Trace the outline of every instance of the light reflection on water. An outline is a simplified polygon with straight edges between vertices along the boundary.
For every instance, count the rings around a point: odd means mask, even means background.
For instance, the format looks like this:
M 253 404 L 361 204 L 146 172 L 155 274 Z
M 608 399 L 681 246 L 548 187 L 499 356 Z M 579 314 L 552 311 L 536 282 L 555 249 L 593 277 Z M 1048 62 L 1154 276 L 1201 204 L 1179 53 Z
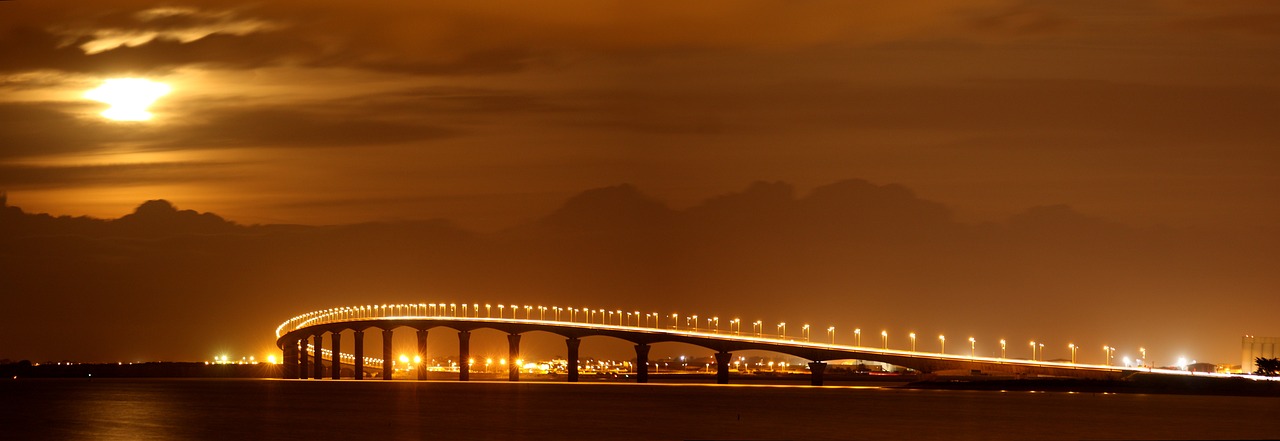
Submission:
M 362 381 L 69 379 L 0 381 L 0 426 L 4 439 L 99 439 L 103 440 L 236 439 L 568 439 L 899 439 L 1260 438 L 1275 437 L 1273 421 L 1280 420 L 1280 398 L 1072 393 L 1047 393 L 917 390 L 853 386 L 832 387 L 682 384 L 554 383 Z

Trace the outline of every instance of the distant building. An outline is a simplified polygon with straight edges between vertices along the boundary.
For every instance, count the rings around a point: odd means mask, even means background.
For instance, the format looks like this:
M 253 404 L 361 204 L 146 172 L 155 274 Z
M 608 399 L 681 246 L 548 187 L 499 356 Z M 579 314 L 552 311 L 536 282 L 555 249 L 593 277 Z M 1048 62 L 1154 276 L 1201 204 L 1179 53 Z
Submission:
M 1255 359 L 1260 357 L 1265 358 L 1280 358 L 1280 337 L 1260 337 L 1249 335 L 1242 337 L 1242 362 L 1241 364 L 1243 373 L 1253 373 L 1256 369 Z

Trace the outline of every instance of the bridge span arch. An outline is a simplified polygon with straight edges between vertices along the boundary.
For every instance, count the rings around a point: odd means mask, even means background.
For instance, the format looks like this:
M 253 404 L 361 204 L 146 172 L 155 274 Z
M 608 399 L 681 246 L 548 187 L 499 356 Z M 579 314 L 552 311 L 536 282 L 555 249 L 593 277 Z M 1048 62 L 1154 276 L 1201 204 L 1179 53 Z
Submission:
M 810 360 L 809 366 L 813 385 L 821 385 L 827 361 L 852 359 L 881 362 L 922 372 L 959 371 L 1011 374 L 1025 376 L 1050 376 L 1098 379 L 1119 379 L 1129 374 L 1148 369 L 943 354 L 822 343 L 732 332 L 667 328 L 636 321 L 636 325 L 593 322 L 589 315 L 585 320 L 533 318 L 526 308 L 525 318 L 481 316 L 477 307 L 471 310 L 445 309 L 444 304 L 409 304 L 335 308 L 298 315 L 277 327 L 277 345 L 284 353 L 284 378 L 321 378 L 324 372 L 322 357 L 327 358 L 331 366 L 353 365 L 353 378 L 362 379 L 368 370 L 381 370 L 382 379 L 392 378 L 392 364 L 364 356 L 364 332 L 372 330 L 382 333 L 383 354 L 392 354 L 392 334 L 404 327 L 416 332 L 417 354 L 426 359 L 427 337 L 435 328 L 446 328 L 455 331 L 459 340 L 459 381 L 469 380 L 470 338 L 472 331 L 490 329 L 507 334 L 511 361 L 520 359 L 520 341 L 523 334 L 540 331 L 563 337 L 566 343 L 569 382 L 578 381 L 579 346 L 584 337 L 603 336 L 633 343 L 636 353 L 636 377 L 638 382 L 648 381 L 648 353 L 653 344 L 669 342 L 683 343 L 708 349 L 715 352 L 718 383 L 728 383 L 732 353 L 750 350 L 767 351 Z M 340 335 L 350 330 L 355 336 L 351 353 L 344 353 Z M 519 381 L 519 366 L 512 362 L 509 366 L 509 380 Z M 340 378 L 339 369 L 331 367 L 329 378 Z M 418 380 L 425 380 L 425 370 L 418 370 Z

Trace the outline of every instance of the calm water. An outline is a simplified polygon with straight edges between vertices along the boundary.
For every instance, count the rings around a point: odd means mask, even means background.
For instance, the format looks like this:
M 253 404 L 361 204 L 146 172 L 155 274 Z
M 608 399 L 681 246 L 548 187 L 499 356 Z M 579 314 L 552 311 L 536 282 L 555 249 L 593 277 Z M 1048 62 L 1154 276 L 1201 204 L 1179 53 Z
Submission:
M 1115 439 L 1280 438 L 1280 398 L 909 390 L 879 388 L 669 384 L 567 383 L 319 381 L 273 380 L 62 379 L 0 381 L 0 439 L 187 440 L 237 439 L 378 440 L 421 439 L 645 439 Z

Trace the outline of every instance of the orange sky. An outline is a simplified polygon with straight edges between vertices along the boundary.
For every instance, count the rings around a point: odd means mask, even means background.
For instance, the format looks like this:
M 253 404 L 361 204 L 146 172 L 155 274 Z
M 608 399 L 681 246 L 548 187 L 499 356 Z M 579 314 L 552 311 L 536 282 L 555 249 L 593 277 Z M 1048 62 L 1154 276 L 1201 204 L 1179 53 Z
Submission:
M 763 180 L 789 182 L 798 194 L 851 178 L 905 186 L 923 199 L 943 204 L 959 223 L 1003 222 L 1036 206 L 1064 205 L 1084 216 L 1142 228 L 1177 228 L 1161 240 L 1195 238 L 1178 256 L 1208 256 L 1212 238 L 1224 235 L 1273 243 L 1280 220 L 1280 24 L 1280 1 L 951 0 L 891 1 L 610 1 L 494 2 L 211 1 L 184 3 L 133 0 L 0 2 L 0 190 L 27 212 L 119 218 L 146 200 L 161 199 L 244 224 L 324 224 L 446 218 L 471 231 L 494 232 L 540 219 L 583 190 L 626 183 L 680 211 Z M 1240 252 L 1220 243 L 1211 250 L 1233 258 L 1202 278 L 1191 258 L 1164 266 L 1156 246 L 1105 262 L 1182 270 L 1185 278 L 1159 281 L 1189 299 L 1217 295 L 1211 287 L 1232 284 L 1261 305 L 1280 281 L 1256 271 L 1258 249 Z M 119 123 L 98 116 L 105 106 L 82 96 L 107 78 L 142 77 L 169 84 L 173 91 L 153 104 L 151 121 Z M 1010 290 L 1072 278 L 1066 271 L 990 282 Z M 1118 276 L 1087 287 L 1112 294 L 1141 283 Z M 1233 324 L 1219 323 L 1216 338 L 1243 332 Z M 913 296 L 946 288 L 925 283 Z M 821 288 L 839 292 L 838 281 L 823 280 Z
M 611 2 L 506 3 L 442 2 L 202 2 L 199 7 L 142 1 L 0 3 L 1 60 L 0 185 L 17 204 L 44 212 L 115 217 L 146 199 L 164 197 L 248 223 L 290 222 L 319 223 L 446 217 L 483 230 L 506 227 L 549 210 L 561 199 L 584 188 L 630 181 L 681 206 L 758 180 L 787 180 L 804 188 L 851 177 L 902 183 L 974 220 L 999 219 L 1033 205 L 1057 203 L 1136 224 L 1207 225 L 1274 225 L 1280 218 L 1276 170 L 1278 49 L 1275 2 L 934 0 L 923 2 Z M 147 123 L 109 123 L 96 115 L 104 106 L 79 96 L 103 78 L 137 75 L 170 83 L 175 90 L 152 107 L 158 117 Z

